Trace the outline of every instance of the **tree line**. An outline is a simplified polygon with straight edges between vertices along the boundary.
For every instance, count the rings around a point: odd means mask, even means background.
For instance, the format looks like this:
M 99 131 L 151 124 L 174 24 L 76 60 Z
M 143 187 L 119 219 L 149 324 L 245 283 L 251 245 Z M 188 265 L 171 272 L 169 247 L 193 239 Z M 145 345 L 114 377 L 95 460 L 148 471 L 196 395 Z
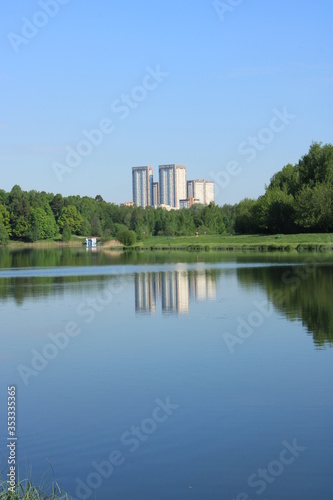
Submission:
M 237 204 L 219 206 L 212 203 L 207 206 L 195 203 L 190 209 L 174 210 L 168 211 L 162 208 L 127 206 L 121 206 L 107 202 L 99 195 L 93 198 L 86 196 L 69 196 L 65 197 L 60 194 L 23 190 L 16 184 L 9 193 L 0 189 L 0 243 L 5 244 L 10 240 L 33 241 L 60 238 L 66 241 L 73 235 L 87 236 L 91 235 L 107 238 L 117 238 L 123 243 L 129 245 L 151 236 L 188 236 L 197 233 L 216 234 L 230 233 L 251 234 L 264 234 L 310 232 L 326 232 L 333 231 L 333 146 L 330 144 L 312 143 L 308 153 L 295 165 L 288 164 L 273 176 L 263 195 L 256 200 L 246 198 Z
M 68 241 L 72 235 L 88 236 L 90 235 L 107 238 L 116 238 L 128 245 L 151 236 L 162 235 L 168 236 L 185 235 L 193 235 L 196 231 L 209 234 L 224 233 L 226 229 L 221 208 L 212 203 L 208 206 L 194 205 L 189 209 L 177 211 L 167 211 L 162 208 L 127 206 L 119 206 L 113 203 L 107 203 L 99 194 L 94 198 L 86 196 L 71 196 L 65 197 L 60 194 L 23 190 L 16 184 L 9 193 L 0 189 L 0 242 L 7 243 L 9 239 L 33 242 L 39 240 L 62 238 Z
M 246 198 L 236 205 L 234 227 L 235 231 L 248 234 L 265 233 L 263 234 L 310 232 L 333 232 L 333 147 L 330 143 L 324 145 L 314 142 L 311 146 L 308 153 L 301 158 L 298 163 L 294 165 L 288 164 L 273 176 L 265 190 L 265 194 L 261 196 L 256 200 Z

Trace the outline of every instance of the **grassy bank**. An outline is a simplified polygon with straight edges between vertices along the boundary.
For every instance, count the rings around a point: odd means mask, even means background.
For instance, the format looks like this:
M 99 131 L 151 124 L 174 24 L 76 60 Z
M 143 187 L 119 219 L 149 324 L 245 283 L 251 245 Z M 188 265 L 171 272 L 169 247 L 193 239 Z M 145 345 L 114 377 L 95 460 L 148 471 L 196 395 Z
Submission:
M 215 251 L 240 250 L 256 250 L 263 251 L 278 250 L 286 251 L 295 250 L 299 251 L 314 250 L 333 250 L 333 234 L 325 234 L 321 233 L 311 234 L 306 234 L 274 235 L 242 235 L 238 236 L 224 235 L 206 235 L 178 237 L 171 237 L 159 236 L 145 239 L 144 241 L 138 242 L 131 247 L 140 250 L 178 250 L 207 251 L 211 250 Z
M 294 250 L 299 251 L 315 250 L 316 251 L 328 251 L 333 250 L 333 233 L 303 233 L 305 234 L 271 235 L 212 235 L 186 236 L 176 236 L 172 237 L 162 236 L 147 237 L 144 241 L 138 241 L 132 246 L 126 248 L 138 250 L 148 250 L 213 251 L 229 251 L 240 250 L 271 251 L 275 250 L 286 251 Z M 83 246 L 86 237 L 73 236 L 70 242 L 64 242 L 60 240 L 38 241 L 33 243 L 15 242 L 10 242 L 7 248 L 11 249 L 30 248 L 49 248 L 74 247 Z M 109 251 L 120 250 L 125 248 L 122 244 L 115 240 L 110 240 L 102 243 L 102 248 Z
M 42 240 L 34 242 L 12 241 L 8 242 L 7 248 L 13 249 L 28 248 L 47 248 L 70 247 L 75 247 L 83 245 L 85 241 L 85 237 L 77 236 L 72 236 L 71 241 L 63 241 L 62 239 Z

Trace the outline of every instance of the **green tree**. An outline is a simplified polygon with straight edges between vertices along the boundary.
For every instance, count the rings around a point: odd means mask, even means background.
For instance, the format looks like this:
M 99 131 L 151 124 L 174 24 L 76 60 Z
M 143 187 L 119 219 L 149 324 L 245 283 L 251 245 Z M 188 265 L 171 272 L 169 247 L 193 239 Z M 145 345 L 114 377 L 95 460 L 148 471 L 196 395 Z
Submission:
M 62 238 L 63 236 L 63 241 L 67 242 L 71 240 L 71 230 L 69 225 L 67 224 L 66 223 L 63 229 L 63 231 Z
M 83 218 L 80 229 L 79 234 L 83 236 L 88 236 L 92 234 L 91 227 L 91 226 L 87 219 L 85 218 Z
M 258 226 L 255 219 L 254 209 L 255 209 L 257 203 L 256 200 L 245 198 L 236 206 L 235 211 L 235 231 L 239 233 L 248 234 L 253 234 L 258 232 Z
M 27 237 L 29 229 L 29 222 L 22 216 L 20 216 L 17 220 L 16 225 L 13 231 L 13 233 L 16 237 L 20 239 L 24 239 Z
M 316 183 L 327 183 L 331 185 L 333 184 L 333 146 L 330 144 L 323 145 L 320 143 L 314 142 L 310 147 L 309 152 L 301 158 L 298 164 L 299 175 L 301 187 L 305 184 L 314 187 Z
M 62 209 L 64 205 L 64 201 L 62 195 L 58 193 L 58 194 L 55 195 L 50 203 L 50 206 L 54 215 L 56 220 L 58 220 L 59 215 L 60 216 Z
M 333 189 L 330 185 L 323 184 L 318 184 L 313 188 L 304 185 L 296 199 L 295 210 L 295 221 L 298 226 L 303 229 L 313 231 L 322 231 L 327 232 L 333 230 Z
M 102 236 L 102 229 L 100 221 L 96 214 L 93 214 L 90 224 L 91 224 L 91 231 L 92 235 L 97 236 Z
M 23 216 L 25 220 L 29 219 L 31 211 L 28 195 L 24 190 L 23 192 L 19 185 L 15 185 L 9 194 L 9 210 L 11 218 L 11 222 L 12 228 L 14 228 L 19 217 Z
M 270 181 L 268 188 L 269 190 L 273 190 L 277 188 L 289 194 L 295 195 L 299 188 L 299 169 L 290 164 L 288 164 L 282 168 L 282 170 L 273 175 Z
M 11 230 L 10 219 L 10 215 L 7 209 L 2 205 L 0 205 L 0 225 L 1 223 L 4 227 L 8 236 L 11 235 Z
M 47 239 L 55 237 L 58 232 L 56 223 L 53 214 L 49 205 L 48 204 L 45 211 L 41 208 L 37 208 L 32 211 L 29 221 L 29 228 L 27 236 L 30 241 L 36 241 L 42 239 Z
M 5 245 L 8 243 L 9 239 L 9 235 L 4 224 L 1 221 L 0 224 L 0 243 L 1 245 Z
M 59 227 L 62 231 L 66 224 L 68 225 L 72 233 L 79 233 L 83 219 L 82 215 L 78 211 L 74 205 L 64 206 L 60 216 L 57 223 Z

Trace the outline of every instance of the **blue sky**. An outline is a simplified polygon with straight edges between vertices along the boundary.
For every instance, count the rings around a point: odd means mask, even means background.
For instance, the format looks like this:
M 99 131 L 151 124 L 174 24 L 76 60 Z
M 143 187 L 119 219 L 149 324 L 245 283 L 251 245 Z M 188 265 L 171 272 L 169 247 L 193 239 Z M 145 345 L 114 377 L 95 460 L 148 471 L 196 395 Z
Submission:
M 288 163 L 295 163 L 307 152 L 312 141 L 332 142 L 333 33 L 332 28 L 333 3 L 329 0 L 320 0 L 316 3 L 305 0 L 221 0 L 218 7 L 210 0 L 144 0 L 128 2 L 109 0 L 20 0 L 20 2 L 3 2 L 0 29 L 1 70 L 0 151 L 1 175 L 0 188 L 10 190 L 15 183 L 27 190 L 34 189 L 63 194 L 102 195 L 105 200 L 120 203 L 131 199 L 131 166 L 152 165 L 158 181 L 158 164 L 175 163 L 187 164 L 187 179 L 203 178 L 216 180 L 216 203 L 236 203 L 246 196 L 254 198 L 260 195 L 274 173 Z M 88 132 L 102 126 L 103 131 L 91 136 Z M 68 153 L 79 150 L 75 160 Z M 95 143 L 88 142 L 83 130 Z

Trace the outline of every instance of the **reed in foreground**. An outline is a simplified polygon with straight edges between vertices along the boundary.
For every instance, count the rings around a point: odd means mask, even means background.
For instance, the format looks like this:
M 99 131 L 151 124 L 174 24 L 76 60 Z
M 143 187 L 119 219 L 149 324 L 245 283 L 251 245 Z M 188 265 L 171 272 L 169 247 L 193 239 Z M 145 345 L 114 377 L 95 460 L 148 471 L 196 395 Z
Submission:
M 62 492 L 58 484 L 54 482 L 50 487 L 48 492 L 43 491 L 42 488 L 35 485 L 29 480 L 25 480 L 19 481 L 16 487 L 15 492 L 10 491 L 8 487 L 8 483 L 2 479 L 0 479 L 0 500 L 70 500 L 70 497 L 66 493 Z

